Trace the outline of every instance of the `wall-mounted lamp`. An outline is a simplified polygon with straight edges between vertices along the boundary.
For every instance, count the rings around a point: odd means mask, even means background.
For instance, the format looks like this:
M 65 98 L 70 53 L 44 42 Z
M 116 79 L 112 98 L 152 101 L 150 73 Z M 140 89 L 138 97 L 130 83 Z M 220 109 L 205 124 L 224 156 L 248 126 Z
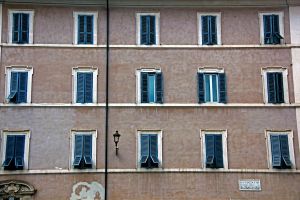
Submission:
M 115 144 L 116 151 L 116 155 L 118 155 L 118 148 L 119 150 L 118 144 L 120 136 L 121 136 L 118 132 L 117 130 L 113 135 Z

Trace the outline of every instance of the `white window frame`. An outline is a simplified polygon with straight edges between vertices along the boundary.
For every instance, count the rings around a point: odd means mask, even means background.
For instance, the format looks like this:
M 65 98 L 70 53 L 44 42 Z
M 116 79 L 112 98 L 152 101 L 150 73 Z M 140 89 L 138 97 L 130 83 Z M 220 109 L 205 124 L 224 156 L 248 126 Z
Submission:
M 283 81 L 284 99 L 284 103 L 282 104 L 289 104 L 289 95 L 288 78 L 288 69 L 285 67 L 264 67 L 266 68 L 262 68 L 261 71 L 263 87 L 263 91 L 264 101 L 265 104 L 272 104 L 268 102 L 268 98 L 267 75 L 268 72 L 281 72 L 283 77 Z
M 202 153 L 202 167 L 203 169 L 212 170 L 221 170 L 228 169 L 228 163 L 227 138 L 227 130 L 200 130 L 200 138 L 202 142 L 202 149 L 201 147 Z M 206 146 L 205 135 L 208 134 L 218 134 L 222 135 L 222 141 L 223 159 L 223 168 L 217 168 L 215 169 L 211 168 L 207 168 L 206 165 Z
M 80 103 L 76 103 L 77 95 L 77 73 L 80 72 L 92 72 L 93 74 L 93 99 L 92 104 L 95 104 L 97 103 L 97 82 L 98 72 L 98 68 L 90 67 L 74 67 L 72 70 L 72 77 L 73 75 L 72 81 L 73 79 L 72 85 L 72 89 L 73 93 L 72 98 L 73 96 L 72 100 L 73 104 L 78 104 L 83 105 Z M 83 103 L 86 104 L 90 104 L 92 103 Z
M 137 133 L 137 142 L 136 140 L 137 146 L 137 164 L 136 162 L 137 169 L 139 169 L 144 170 L 142 169 L 149 170 L 153 170 L 157 169 L 157 168 L 149 169 L 142 168 L 140 164 L 141 154 L 140 156 L 141 146 L 140 142 L 141 138 L 141 134 L 148 134 L 157 135 L 158 137 L 158 154 L 159 164 L 158 168 L 161 168 L 162 168 L 163 164 L 162 153 L 162 130 L 138 130 Z
M 73 42 L 73 44 L 78 45 L 97 45 L 97 36 L 98 28 L 97 30 L 98 18 L 98 12 L 73 12 L 74 22 Z M 78 44 L 78 16 L 80 15 L 88 15 L 93 16 L 93 44 Z
M 156 46 L 160 44 L 160 13 L 156 12 L 155 13 L 151 12 L 147 13 L 148 12 L 139 12 L 137 13 L 136 14 L 136 43 L 137 45 L 148 46 Z M 155 16 L 155 28 L 156 34 L 155 32 L 156 41 L 155 39 L 156 43 L 155 45 L 142 45 L 141 42 L 141 31 L 140 22 L 141 16 Z
M 78 169 L 74 168 L 73 164 L 74 160 L 74 155 L 75 139 L 75 135 L 92 135 L 92 169 L 96 169 L 96 161 L 97 143 L 97 130 L 72 130 L 71 133 L 71 139 L 70 143 L 71 153 L 70 157 L 71 156 L 69 160 L 70 160 L 70 169 L 75 170 L 80 170 L 82 171 L 84 169 Z M 90 169 L 86 169 L 86 170 L 90 170 Z
M 141 72 L 154 73 L 161 73 L 161 69 L 157 68 L 158 69 L 152 68 L 140 68 L 142 69 L 137 69 L 136 72 L 136 100 L 137 104 L 158 104 L 156 103 L 151 102 L 149 103 L 141 103 Z M 156 92 L 156 87 L 154 92 L 155 94 Z
M 27 66 L 7 66 L 5 69 L 6 82 L 5 87 L 5 102 L 9 104 L 8 97 L 10 95 L 11 81 L 11 72 L 27 72 L 28 74 L 27 91 L 27 102 L 21 104 L 30 104 L 31 102 L 32 85 L 33 67 Z
M 217 45 L 221 45 L 222 44 L 221 37 L 221 12 L 208 12 L 206 13 L 200 12 L 197 13 L 197 17 L 198 37 L 198 45 L 202 45 L 202 22 L 201 17 L 204 16 L 214 16 L 216 17 L 217 35 Z M 205 46 L 211 46 L 209 45 L 204 45 Z
M 284 29 L 284 12 L 280 11 L 278 12 L 260 12 L 259 14 L 259 18 L 260 34 L 260 41 L 261 45 L 267 45 L 269 44 L 264 44 L 264 29 L 263 16 L 266 15 L 278 15 L 279 17 L 279 28 L 280 34 L 284 39 L 282 40 L 285 40 Z
M 7 136 L 10 135 L 25 135 L 24 156 L 24 166 L 23 170 L 28 170 L 29 168 L 29 155 L 30 137 L 30 132 L 29 130 L 15 131 L 3 130 L 5 131 L 2 131 L 2 164 L 5 160 L 6 148 L 7 140 Z M 1 166 L 1 169 L 4 170 L 4 168 L 5 167 Z
M 30 14 L 29 15 L 29 37 L 28 44 L 33 44 L 33 29 L 34 15 L 34 11 L 32 10 L 13 10 L 9 9 L 8 12 L 8 43 L 12 43 L 12 39 L 13 23 L 13 14 L 18 13 Z M 24 45 L 22 44 L 16 44 L 19 45 Z
M 277 169 L 272 167 L 272 159 L 271 144 L 270 137 L 272 134 L 279 135 L 287 135 L 288 137 L 289 150 L 290 158 L 292 165 L 291 169 L 284 169 L 287 170 L 296 169 L 295 157 L 294 153 L 293 136 L 293 131 L 291 130 L 281 130 L 283 131 L 277 130 L 266 130 L 265 133 L 266 141 L 268 164 L 268 168 L 272 170 L 278 170 L 282 171 L 282 169 Z

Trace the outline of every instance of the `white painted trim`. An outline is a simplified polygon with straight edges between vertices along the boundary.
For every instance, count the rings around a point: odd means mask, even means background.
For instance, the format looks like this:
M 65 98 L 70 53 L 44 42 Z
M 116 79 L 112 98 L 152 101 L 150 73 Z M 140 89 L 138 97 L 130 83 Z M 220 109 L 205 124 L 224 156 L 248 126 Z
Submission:
M 146 47 L 151 46 L 155 46 L 160 44 L 160 13 L 153 13 L 139 12 L 137 13 L 136 14 L 136 43 L 138 46 L 142 46 Z M 140 17 L 142 16 L 155 16 L 155 20 L 156 36 L 156 44 L 154 45 L 141 45 L 141 40 L 140 23 Z
M 202 156 L 202 168 L 208 170 L 218 171 L 223 169 L 228 169 L 228 162 L 227 145 L 227 130 L 200 130 L 200 138 L 202 142 L 201 154 Z M 224 167 L 222 168 L 217 169 L 207 168 L 206 165 L 206 150 L 205 135 L 208 134 L 218 134 L 222 135 L 222 140 L 223 158 L 223 163 Z
M 24 166 L 23 170 L 28 170 L 29 168 L 29 158 L 30 136 L 30 131 L 26 130 L 22 131 L 9 131 L 3 130 L 2 133 L 2 160 L 1 158 L 2 162 L 1 162 L 2 164 L 5 160 L 6 148 L 7 136 L 10 135 L 25 135 L 25 141 L 24 158 Z M 1 163 L 1 170 L 5 170 L 4 169 Z
M 97 30 L 98 20 L 98 12 L 73 12 L 74 22 L 73 40 L 73 44 L 82 46 L 82 44 L 78 44 L 78 15 L 84 15 L 93 16 L 93 45 L 97 45 L 97 36 L 98 28 Z M 85 44 L 83 45 L 92 46 L 88 44 L 87 44 Z
M 279 27 L 280 35 L 284 38 L 282 43 L 286 43 L 283 41 L 285 41 L 284 28 L 284 12 L 282 11 L 278 12 L 261 12 L 257 15 L 259 15 L 259 19 L 260 35 L 260 44 L 263 45 L 264 45 L 264 29 L 263 16 L 266 15 L 278 15 L 279 17 Z
M 3 21 L 3 6 L 1 2 L 0 7 L 0 43 L 2 43 L 2 38 L 3 24 L 2 19 Z
M 98 72 L 98 68 L 90 67 L 74 67 L 72 70 L 72 77 L 73 75 L 72 82 L 72 94 L 73 92 L 72 99 L 72 103 L 75 104 L 82 104 L 80 103 L 76 103 L 77 95 L 77 73 L 80 72 L 92 72 L 93 74 L 93 102 L 92 104 L 96 104 L 97 102 L 97 88 Z M 84 103 L 86 104 L 90 104 L 91 103 Z
M 32 10 L 13 10 L 9 9 L 8 12 L 8 43 L 12 43 L 12 39 L 13 23 L 13 14 L 16 13 L 22 13 L 29 14 L 29 44 L 33 44 L 33 31 L 34 15 L 34 11 Z M 14 44 L 17 45 L 24 45 L 22 44 Z
M 75 138 L 75 135 L 79 134 L 82 135 L 92 135 L 92 169 L 96 169 L 96 160 L 97 136 L 97 130 L 72 130 L 71 133 L 71 138 L 70 143 L 71 153 L 69 165 L 69 169 L 77 171 L 81 171 L 81 169 L 74 169 L 73 165 L 74 157 Z
M 198 68 L 198 73 L 225 73 L 224 68 L 216 67 L 202 67 Z
M 268 101 L 268 96 L 267 79 L 267 73 L 270 72 L 281 72 L 283 76 L 283 80 L 284 98 L 284 103 L 289 104 L 289 95 L 288 78 L 288 69 L 284 67 L 265 67 L 261 69 L 262 80 L 263 86 L 263 90 L 264 102 L 265 104 L 269 104 Z
M 153 104 L 157 105 L 157 103 L 141 103 L 141 72 L 146 72 L 161 73 L 161 69 L 159 68 L 141 68 L 136 70 L 136 103 L 139 104 L 148 104 L 155 105 Z
M 290 158 L 292 165 L 292 169 L 296 169 L 296 166 L 294 152 L 293 135 L 293 131 L 291 130 L 281 130 L 283 131 L 277 130 L 265 130 L 266 143 L 267 149 L 268 167 L 269 169 L 278 170 L 282 170 L 280 169 L 274 169 L 272 166 L 272 157 L 271 146 L 270 135 L 274 134 L 279 135 L 288 135 L 289 150 Z M 287 170 L 291 170 L 289 169 L 284 169 Z
M 25 104 L 30 104 L 31 102 L 32 85 L 33 67 L 27 66 L 7 66 L 5 69 L 5 77 L 6 81 L 5 88 L 5 102 L 8 103 L 9 103 L 7 99 L 10 93 L 11 76 L 11 72 L 27 72 L 28 74 L 27 91 L 27 103 Z
M 197 19 L 198 35 L 198 45 L 209 46 L 215 46 L 213 45 L 203 45 L 202 42 L 202 22 L 201 17 L 204 16 L 210 15 L 211 16 L 216 16 L 217 36 L 217 45 L 221 45 L 222 44 L 221 37 L 221 12 L 215 13 L 214 12 L 210 13 L 211 12 L 206 13 L 198 12 L 197 15 Z
M 139 162 L 141 158 L 140 155 L 141 149 L 140 138 L 141 134 L 149 134 L 158 135 L 158 154 L 159 164 L 159 168 L 161 168 L 163 167 L 162 146 L 162 130 L 138 130 L 137 133 L 137 141 L 136 139 L 137 147 L 137 151 L 136 155 L 137 160 L 136 161 L 136 165 L 138 170 L 142 170 L 145 168 L 141 168 L 140 163 L 141 162 Z M 149 170 L 153 170 L 151 169 L 147 169 L 147 171 Z M 155 167 L 154 169 L 156 169 Z

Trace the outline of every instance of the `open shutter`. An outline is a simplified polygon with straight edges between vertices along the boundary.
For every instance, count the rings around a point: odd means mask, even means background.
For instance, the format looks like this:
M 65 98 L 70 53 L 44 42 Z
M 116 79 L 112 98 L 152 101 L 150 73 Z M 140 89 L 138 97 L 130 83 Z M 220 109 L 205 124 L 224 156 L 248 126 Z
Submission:
M 156 72 L 156 103 L 163 103 L 163 77 L 162 73 L 158 72 L 157 74 Z
M 205 74 L 201 73 L 196 74 L 198 75 L 198 103 L 204 103 L 205 101 L 204 85 L 204 75 Z
M 148 16 L 141 16 L 140 21 L 141 24 L 140 25 L 141 31 L 140 29 L 141 33 L 141 39 L 140 43 L 146 45 L 148 44 L 148 35 L 149 35 L 147 23 L 148 21 Z
M 94 21 L 93 16 L 89 15 L 90 16 L 86 16 L 86 44 L 93 44 L 93 19 Z
M 279 135 L 272 135 L 270 136 L 271 144 L 272 161 L 272 166 L 275 168 L 280 168 L 281 166 L 281 155 L 280 142 Z
M 203 16 L 201 17 L 202 29 L 202 44 L 204 45 L 208 45 L 210 43 L 209 38 L 210 40 L 209 36 L 210 38 L 209 33 L 209 16 Z
M 15 142 L 15 136 L 13 135 L 7 135 L 6 145 L 5 158 L 3 165 L 3 167 L 7 168 L 8 167 L 12 164 L 14 158 Z
M 275 73 L 267 73 L 267 83 L 268 99 L 268 103 L 276 103 L 276 98 L 275 83 Z
M 85 103 L 93 103 L 93 74 L 92 72 L 90 73 L 85 73 Z
M 15 163 L 16 169 L 23 169 L 24 165 L 24 158 L 25 142 L 25 135 L 16 135 L 15 138 Z
M 214 139 L 214 135 L 210 134 L 206 134 L 205 137 L 206 153 L 206 167 L 213 167 L 214 162 L 215 158 L 214 149 L 215 149 L 214 145 L 215 145 Z
M 75 147 L 74 152 L 74 161 L 73 163 L 74 167 L 79 167 L 83 156 L 83 135 L 75 135 L 75 144 L 74 149 Z
M 20 21 L 20 14 L 18 13 L 14 13 L 13 16 L 13 20 L 12 35 L 12 42 L 14 43 L 18 43 L 19 41 L 19 37 Z
M 17 103 L 26 103 L 27 101 L 27 90 L 28 76 L 28 72 L 19 72 L 19 83 L 18 94 Z
M 273 39 L 272 34 L 273 36 L 272 29 L 272 16 L 270 15 L 265 15 L 263 16 L 264 30 L 264 44 L 271 44 L 273 43 Z
M 153 163 L 157 164 L 159 163 L 158 154 L 158 135 L 156 134 L 152 134 L 148 137 L 150 137 L 150 155 L 153 162 Z
M 85 16 L 81 15 L 79 15 L 78 18 L 78 44 L 84 44 L 85 42 Z
M 149 45 L 157 44 L 156 43 L 156 29 L 155 16 L 149 16 L 148 21 L 149 19 L 149 24 L 148 22 L 149 28 Z
M 223 152 L 222 135 L 220 134 L 216 134 L 215 136 L 214 134 L 215 140 L 215 154 L 216 164 L 216 168 L 222 168 L 224 167 L 223 160 Z
M 28 43 L 29 41 L 29 14 L 23 13 L 21 15 L 21 39 L 20 43 Z
M 148 103 L 148 74 L 144 72 L 141 72 L 141 103 Z
M 84 103 L 84 102 L 85 96 L 84 98 L 85 92 L 85 74 L 80 72 L 78 72 L 77 75 L 77 91 L 76 102 L 79 103 Z
M 217 31 L 216 20 L 216 16 L 210 16 L 210 40 L 211 40 L 210 42 L 213 46 L 213 44 L 217 44 Z
M 272 26 L 273 30 L 272 29 L 273 44 L 279 44 L 281 43 L 281 39 L 282 39 L 284 38 L 280 35 L 279 20 L 279 15 L 272 15 L 272 24 L 273 22 Z
M 276 78 L 276 98 L 277 96 L 276 101 L 278 103 L 284 103 L 284 94 L 283 81 L 283 77 L 282 73 L 278 72 L 280 73 L 277 73 L 275 74 Z
M 16 100 L 18 89 L 18 78 L 19 80 L 18 75 L 19 77 L 18 72 L 11 72 L 11 76 L 10 89 L 10 93 L 8 97 L 9 101 L 12 102 L 16 102 Z
M 92 163 L 92 135 L 84 135 L 84 160 L 86 165 L 90 165 L 91 167 Z
M 284 163 L 289 169 L 292 165 L 290 158 L 289 147 L 288 139 L 288 135 L 280 135 L 280 145 L 282 158 L 284 162 Z
M 226 103 L 227 101 L 226 83 L 226 77 L 224 73 L 220 73 L 219 76 L 219 102 L 222 103 Z
M 141 134 L 140 144 L 141 148 L 140 156 L 141 158 L 140 162 L 141 164 L 145 164 L 147 161 L 149 157 L 149 135 L 143 134 Z

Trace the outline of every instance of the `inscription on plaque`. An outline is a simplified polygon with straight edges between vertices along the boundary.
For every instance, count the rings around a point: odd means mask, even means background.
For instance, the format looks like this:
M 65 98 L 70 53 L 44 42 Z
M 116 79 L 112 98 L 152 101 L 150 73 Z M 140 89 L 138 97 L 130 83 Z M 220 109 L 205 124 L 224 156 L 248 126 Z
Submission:
M 248 179 L 244 180 L 239 180 L 239 190 L 244 191 L 261 191 L 261 185 L 260 180 Z

